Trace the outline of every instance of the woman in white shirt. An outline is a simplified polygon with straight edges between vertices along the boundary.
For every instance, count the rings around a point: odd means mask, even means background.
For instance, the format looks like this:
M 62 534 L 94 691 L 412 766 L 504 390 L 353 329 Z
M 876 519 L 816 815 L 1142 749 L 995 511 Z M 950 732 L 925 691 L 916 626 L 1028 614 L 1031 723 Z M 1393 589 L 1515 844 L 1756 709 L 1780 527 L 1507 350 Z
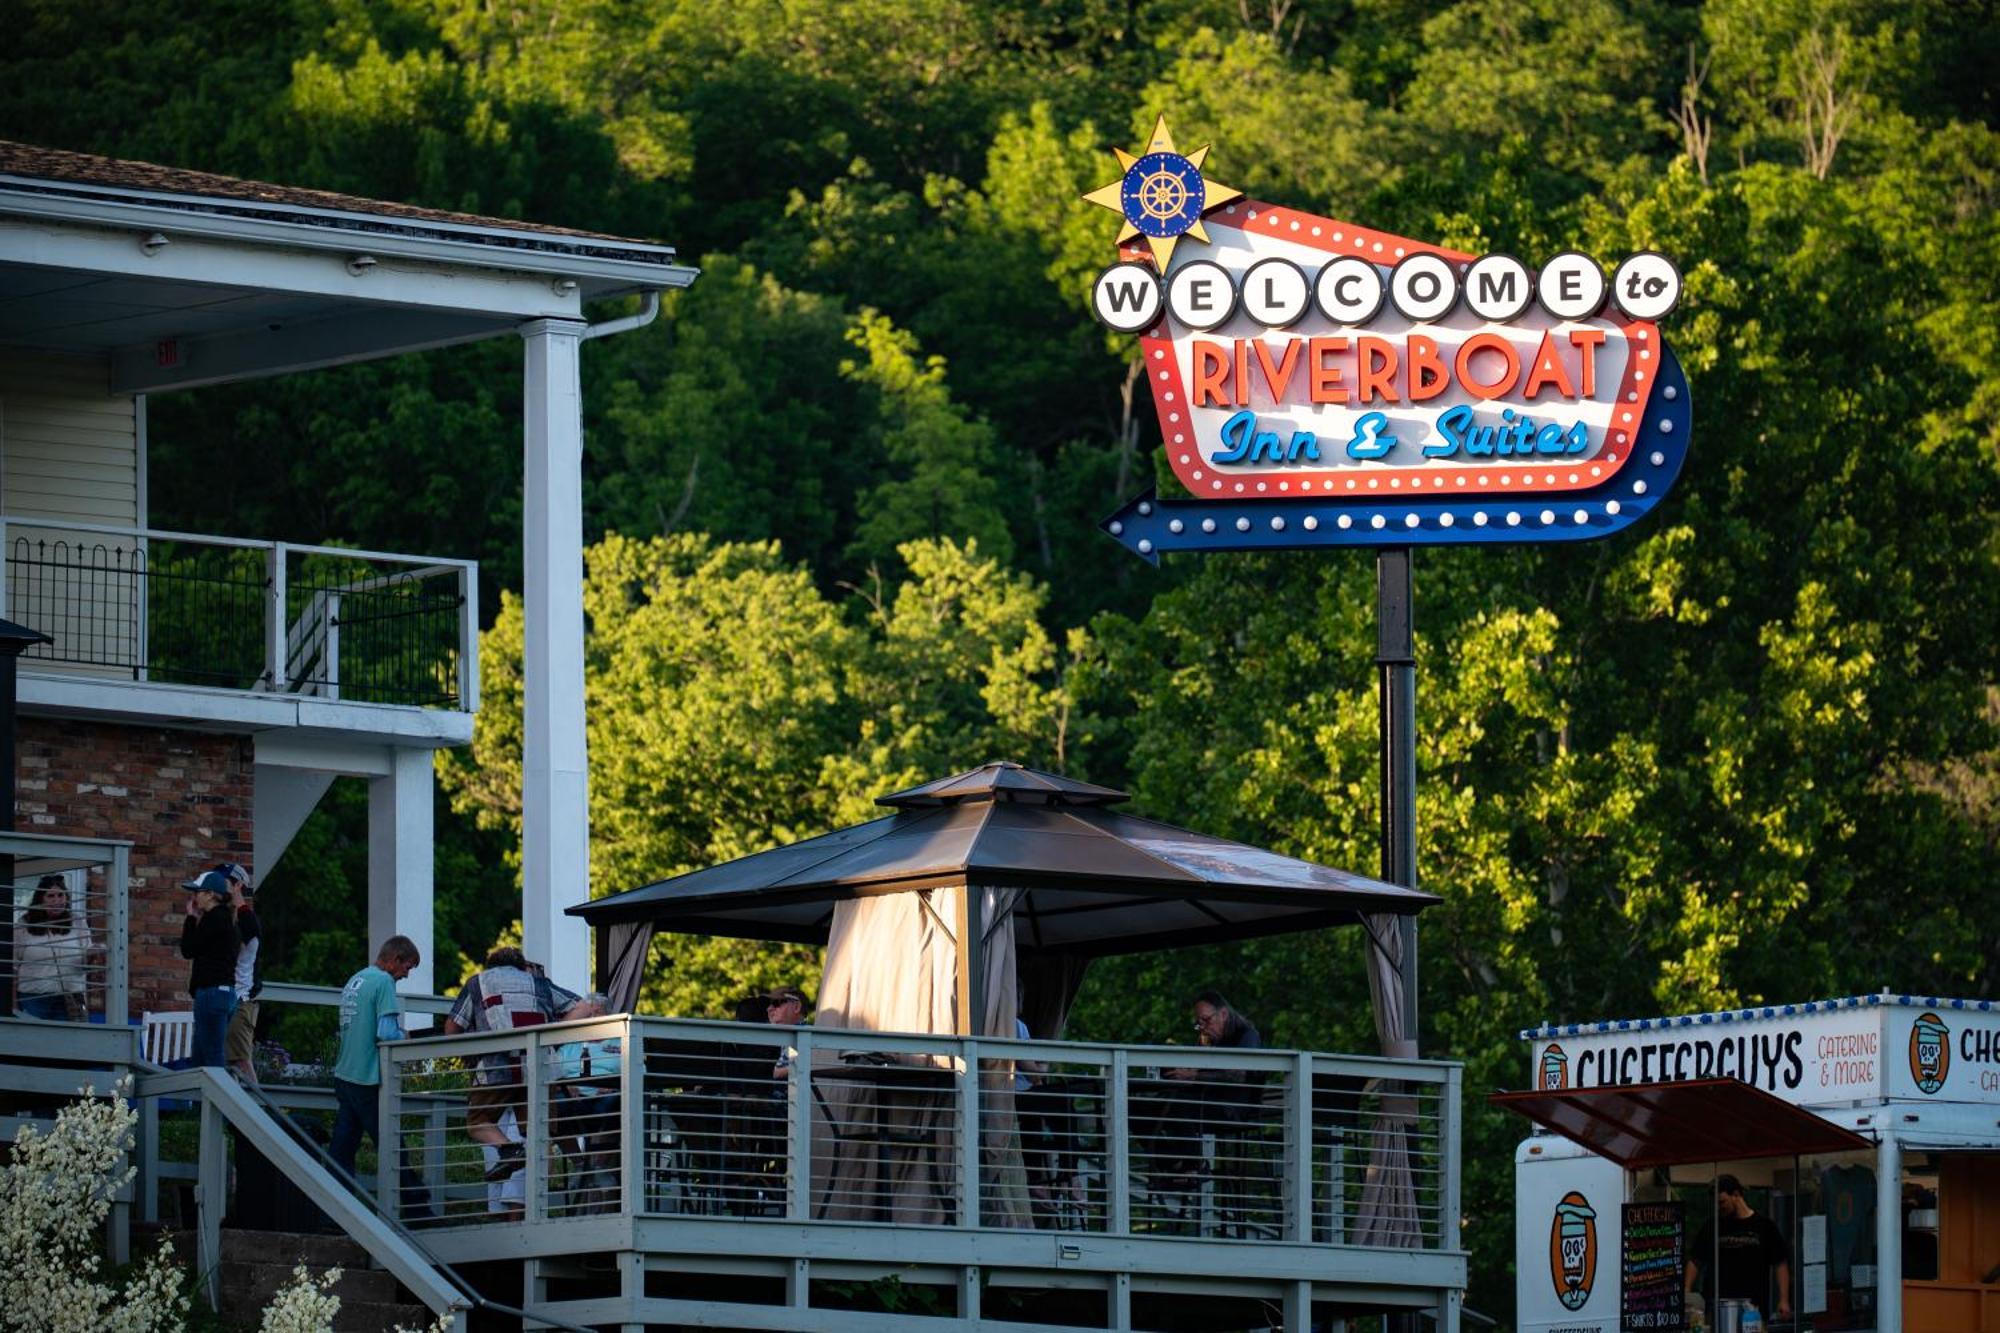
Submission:
M 25 1016 L 54 1021 L 88 1021 L 89 956 L 95 948 L 90 930 L 80 915 L 72 915 L 66 881 L 59 875 L 43 876 L 21 921 L 22 930 L 16 942 L 18 1012 Z

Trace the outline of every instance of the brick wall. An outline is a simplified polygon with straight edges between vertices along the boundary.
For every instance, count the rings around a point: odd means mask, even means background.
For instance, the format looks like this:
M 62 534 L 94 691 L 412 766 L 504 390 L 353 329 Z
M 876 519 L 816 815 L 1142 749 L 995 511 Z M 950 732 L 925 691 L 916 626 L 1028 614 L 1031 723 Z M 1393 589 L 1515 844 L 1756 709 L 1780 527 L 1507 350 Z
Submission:
M 131 1008 L 134 1016 L 148 1009 L 186 1009 L 188 965 L 178 950 L 186 895 L 177 887 L 196 872 L 228 859 L 253 868 L 253 746 L 249 737 L 103 723 L 24 717 L 18 722 L 17 825 L 24 832 L 131 840 Z

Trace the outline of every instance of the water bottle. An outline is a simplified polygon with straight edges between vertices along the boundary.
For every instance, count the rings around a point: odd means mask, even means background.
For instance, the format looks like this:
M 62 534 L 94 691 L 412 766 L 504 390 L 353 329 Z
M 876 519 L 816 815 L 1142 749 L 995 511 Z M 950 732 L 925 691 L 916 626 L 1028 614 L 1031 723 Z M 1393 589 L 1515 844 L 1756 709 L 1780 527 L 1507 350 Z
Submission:
M 1760 1312 L 1754 1304 L 1746 1303 L 1742 1313 L 1740 1327 L 1741 1333 L 1764 1333 L 1765 1325 Z

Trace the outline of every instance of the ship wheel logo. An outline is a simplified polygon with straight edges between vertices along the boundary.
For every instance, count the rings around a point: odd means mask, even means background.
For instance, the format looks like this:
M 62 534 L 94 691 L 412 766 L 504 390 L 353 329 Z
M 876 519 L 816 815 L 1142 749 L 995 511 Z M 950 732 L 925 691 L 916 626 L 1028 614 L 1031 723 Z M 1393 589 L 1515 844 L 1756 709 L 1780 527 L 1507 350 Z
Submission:
M 1179 236 L 1199 221 L 1206 193 L 1200 171 L 1187 157 L 1171 153 L 1151 153 L 1135 162 L 1121 182 L 1121 200 L 1125 219 L 1147 237 Z
M 1207 145 L 1186 156 L 1176 150 L 1163 115 L 1156 123 L 1146 154 L 1136 157 L 1122 150 L 1114 150 L 1125 172 L 1119 180 L 1083 196 L 1088 201 L 1119 212 L 1126 223 L 1116 239 L 1120 244 L 1138 235 L 1146 238 L 1160 272 L 1165 273 L 1177 242 L 1183 235 L 1205 243 L 1209 238 L 1201 222 L 1205 211 L 1240 196 L 1240 191 L 1206 179 L 1201 168 L 1209 150 Z

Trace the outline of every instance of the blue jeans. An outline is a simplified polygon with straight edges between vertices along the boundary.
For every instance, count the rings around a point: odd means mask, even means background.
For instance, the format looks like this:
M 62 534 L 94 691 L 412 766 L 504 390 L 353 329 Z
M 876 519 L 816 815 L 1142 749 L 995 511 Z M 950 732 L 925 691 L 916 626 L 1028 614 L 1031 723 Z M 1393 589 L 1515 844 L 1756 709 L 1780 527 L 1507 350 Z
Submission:
M 193 1065 L 220 1067 L 225 1065 L 225 1040 L 228 1027 L 236 1006 L 236 996 L 232 984 L 202 988 L 193 995 L 194 1020 L 191 1055 Z
M 384 1170 L 400 1145 L 392 1141 L 385 1143 L 381 1133 L 379 1086 L 356 1084 L 338 1078 L 334 1080 L 337 1108 L 328 1154 L 350 1176 L 354 1176 L 357 1151 L 364 1134 L 375 1143 L 378 1157 L 378 1196 Z M 427 1189 L 421 1177 L 405 1163 L 400 1170 L 401 1191 L 400 1212 L 405 1219 L 422 1219 L 434 1216 Z
M 19 997 L 17 1011 L 23 1015 L 37 1019 L 51 1021 L 66 1021 L 68 1017 L 67 1005 L 63 995 L 26 995 Z

